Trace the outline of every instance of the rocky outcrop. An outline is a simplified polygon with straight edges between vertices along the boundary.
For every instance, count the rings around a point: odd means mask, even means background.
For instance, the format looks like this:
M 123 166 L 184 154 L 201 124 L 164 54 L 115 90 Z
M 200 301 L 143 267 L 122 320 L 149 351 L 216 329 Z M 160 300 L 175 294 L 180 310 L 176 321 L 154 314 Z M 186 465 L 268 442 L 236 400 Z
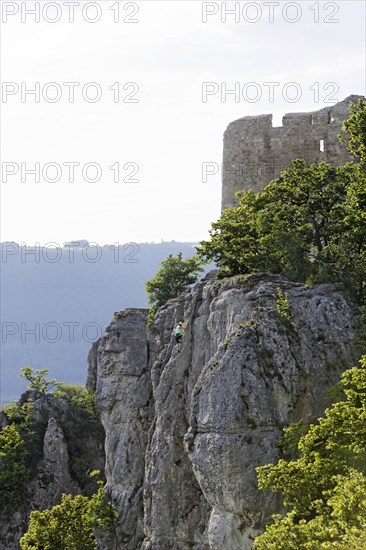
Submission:
M 105 462 L 104 449 L 104 433 L 98 418 L 92 419 L 79 407 L 74 407 L 71 400 L 67 395 L 63 396 L 45 395 L 31 389 L 21 396 L 19 407 L 25 403 L 32 404 L 31 423 L 32 438 L 27 444 L 29 453 L 28 462 L 32 472 L 32 478 L 27 487 L 23 506 L 12 514 L 4 512 L 0 505 L 0 550 L 20 550 L 19 540 L 27 530 L 30 513 L 34 510 L 43 510 L 60 503 L 62 494 L 89 494 L 95 490 L 95 483 L 88 477 L 88 471 L 95 469 L 103 471 Z M 5 412 L 0 414 L 0 423 L 3 427 L 9 423 Z M 82 446 L 85 453 L 79 452 Z
M 106 473 L 108 490 L 119 512 L 115 548 L 129 550 L 202 550 L 250 550 L 253 539 L 273 513 L 282 509 L 278 497 L 258 490 L 255 467 L 279 459 L 277 441 L 283 427 L 294 421 L 310 421 L 323 413 L 326 390 L 337 381 L 340 373 L 356 360 L 351 343 L 356 330 L 354 305 L 334 286 L 322 285 L 311 287 L 289 282 L 282 277 L 269 275 L 251 275 L 222 280 L 204 280 L 161 308 L 156 315 L 153 334 L 146 334 L 146 310 L 128 310 L 118 313 L 90 354 L 89 384 L 96 392 L 106 436 Z M 175 325 L 182 317 L 187 324 L 182 348 L 178 351 L 173 334 Z M 278 288 L 287 296 L 288 307 L 284 314 L 277 306 Z M 101 541 L 100 548 L 112 549 L 111 542 Z
M 63 493 L 75 495 L 81 493 L 80 488 L 76 482 L 72 480 L 70 472 L 69 456 L 67 444 L 63 431 L 55 418 L 50 417 L 48 421 L 43 443 L 43 457 L 38 465 L 38 475 L 32 485 L 32 507 L 35 509 L 44 509 L 60 502 Z

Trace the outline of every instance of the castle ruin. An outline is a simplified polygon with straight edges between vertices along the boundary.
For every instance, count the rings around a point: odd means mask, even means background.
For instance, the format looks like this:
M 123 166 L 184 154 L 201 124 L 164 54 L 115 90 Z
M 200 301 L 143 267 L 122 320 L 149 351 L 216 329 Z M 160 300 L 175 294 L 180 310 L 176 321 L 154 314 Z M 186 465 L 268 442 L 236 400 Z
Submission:
M 349 104 L 365 98 L 356 95 L 352 95 L 337 104 L 313 112 L 285 114 L 282 120 L 283 127 L 272 127 L 272 115 L 246 116 L 230 123 L 224 134 L 223 172 L 222 179 L 222 209 L 235 206 L 239 203 L 234 193 L 251 188 L 255 193 L 264 188 L 269 182 L 278 177 L 283 169 L 291 164 L 292 159 L 303 158 L 308 164 L 323 161 L 338 166 L 342 165 L 353 159 L 352 155 L 348 152 L 344 144 L 339 142 L 338 137 L 343 122 L 349 115 Z

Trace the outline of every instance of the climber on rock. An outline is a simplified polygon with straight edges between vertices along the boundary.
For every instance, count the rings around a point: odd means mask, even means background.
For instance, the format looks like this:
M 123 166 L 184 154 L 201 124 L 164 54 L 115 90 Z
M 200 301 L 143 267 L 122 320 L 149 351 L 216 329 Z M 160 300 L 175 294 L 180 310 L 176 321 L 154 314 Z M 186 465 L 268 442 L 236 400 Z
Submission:
M 179 322 L 175 330 L 175 335 L 176 343 L 178 344 L 178 348 L 180 351 L 182 340 L 186 326 L 183 321 L 179 321 Z

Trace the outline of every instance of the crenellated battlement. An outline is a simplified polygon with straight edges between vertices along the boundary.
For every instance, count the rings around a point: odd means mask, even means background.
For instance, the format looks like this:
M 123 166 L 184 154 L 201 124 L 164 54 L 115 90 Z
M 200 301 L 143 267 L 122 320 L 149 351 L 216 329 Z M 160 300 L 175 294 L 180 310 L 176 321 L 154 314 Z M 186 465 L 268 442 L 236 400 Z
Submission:
M 308 164 L 323 161 L 338 166 L 350 161 L 352 157 L 343 144 L 339 142 L 338 136 L 342 129 L 342 123 L 349 115 L 349 104 L 355 102 L 363 96 L 351 95 L 344 100 L 334 105 L 316 111 L 304 113 L 290 113 L 283 116 L 281 127 L 273 127 L 271 114 L 244 117 L 230 123 L 224 134 L 223 172 L 222 181 L 222 209 L 234 206 L 238 203 L 234 193 L 250 188 L 256 191 L 260 191 L 272 180 L 279 176 L 281 171 L 295 159 L 300 158 L 304 159 Z

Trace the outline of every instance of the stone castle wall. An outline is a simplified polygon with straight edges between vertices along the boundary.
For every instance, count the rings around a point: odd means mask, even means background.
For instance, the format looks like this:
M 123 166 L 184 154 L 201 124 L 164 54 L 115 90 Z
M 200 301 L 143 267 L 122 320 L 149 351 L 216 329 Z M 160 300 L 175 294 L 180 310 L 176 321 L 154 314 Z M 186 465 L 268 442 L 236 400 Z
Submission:
M 230 123 L 225 132 L 224 139 L 222 190 L 222 209 L 234 206 L 238 204 L 235 193 L 250 188 L 257 192 L 264 188 L 270 181 L 279 176 L 283 168 L 290 165 L 291 161 L 297 158 L 302 158 L 308 163 L 324 161 L 334 165 L 341 165 L 349 161 L 353 158 L 342 143 L 337 139 L 343 122 L 349 115 L 349 104 L 357 101 L 361 96 L 352 95 L 337 104 L 316 111 L 304 113 L 292 113 L 284 115 L 282 121 L 283 127 L 272 127 L 272 114 L 257 116 L 247 116 Z

